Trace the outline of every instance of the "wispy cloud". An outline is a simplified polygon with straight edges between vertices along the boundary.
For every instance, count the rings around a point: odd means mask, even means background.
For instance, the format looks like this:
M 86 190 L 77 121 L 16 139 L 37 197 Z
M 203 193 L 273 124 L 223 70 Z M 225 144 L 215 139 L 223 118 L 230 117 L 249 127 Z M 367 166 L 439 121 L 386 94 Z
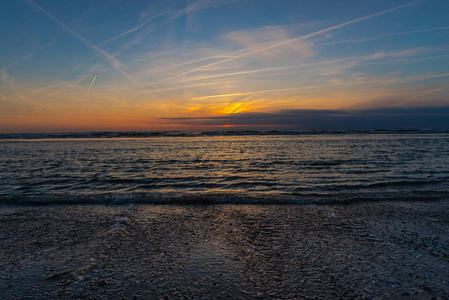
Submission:
M 170 18 L 173 19 L 178 18 L 187 14 L 197 11 L 211 8 L 216 7 L 224 6 L 225 5 L 236 2 L 242 1 L 244 0 L 199 0 L 190 4 L 184 8 L 180 10 L 175 11 Z
M 35 93 L 50 89 L 61 86 L 69 84 L 71 82 L 62 82 L 64 83 L 60 83 L 52 85 L 46 87 L 31 91 L 33 93 Z
M 158 83 L 164 82 L 170 80 L 193 73 L 207 68 L 213 66 L 220 64 L 226 63 L 237 59 L 260 53 L 295 42 L 308 39 L 314 37 L 322 35 L 350 25 L 364 21 L 384 15 L 410 6 L 415 5 L 422 0 L 418 0 L 402 5 L 376 13 L 366 16 L 359 18 L 324 29 L 305 35 L 298 37 L 289 39 L 263 47 L 253 50 L 248 51 L 241 54 L 237 55 L 224 59 L 195 68 L 189 70 L 167 78 L 160 81 Z
M 45 109 L 57 112 L 57 113 L 65 115 L 72 115 L 72 114 L 62 110 L 56 108 L 50 105 L 44 104 L 40 102 L 30 98 L 29 97 L 24 95 L 21 91 L 17 90 L 16 91 L 15 96 L 18 98 L 23 100 L 33 105 L 33 109 Z
M 302 109 L 294 109 L 265 113 L 246 112 L 240 113 L 232 113 L 225 115 L 201 117 L 197 118 L 161 118 L 162 121 L 172 124 L 177 124 L 201 126 L 221 126 L 225 125 L 242 126 L 261 126 L 270 127 L 272 126 L 299 129 L 344 129 L 351 128 L 355 129 L 370 128 L 445 128 L 449 127 L 449 106 L 436 107 L 381 108 L 361 110 L 324 110 Z
M 402 84 L 414 81 L 419 81 L 432 78 L 445 77 L 445 74 L 431 74 L 407 76 L 404 77 L 403 74 L 397 74 L 393 76 L 390 74 L 377 75 L 369 74 L 359 74 L 348 69 L 369 64 L 384 64 L 401 63 L 404 58 L 410 58 L 417 59 L 416 56 L 431 53 L 431 49 L 421 48 L 411 48 L 385 52 L 375 52 L 371 54 L 331 60 L 321 60 L 317 62 L 306 63 L 297 65 L 254 69 L 235 72 L 189 76 L 177 81 L 177 84 L 187 82 L 198 81 L 208 84 L 215 81 L 219 83 L 222 78 L 226 78 L 242 81 L 245 77 L 245 85 L 236 85 L 232 93 L 224 93 L 200 96 L 192 98 L 195 100 L 238 96 L 243 95 L 248 95 L 253 93 L 262 94 L 290 91 L 303 90 L 329 87 L 358 86 L 372 87 L 384 85 Z M 255 84 L 263 78 L 260 76 L 279 78 L 283 78 L 282 85 L 287 85 L 286 79 L 291 78 L 297 78 L 291 83 L 295 85 L 292 88 L 251 90 L 247 92 L 248 88 L 252 82 Z M 256 76 L 257 81 L 249 81 L 250 78 Z M 235 93 L 236 89 L 242 90 Z M 430 60 L 432 57 L 424 57 Z M 324 84 L 316 84 L 320 82 Z
M 319 47 L 327 46 L 345 43 L 361 43 L 373 41 L 380 39 L 404 35 L 434 31 L 447 30 L 449 30 L 449 26 L 444 26 L 440 27 L 430 28 L 425 29 L 402 32 L 389 34 L 376 36 L 372 37 L 362 38 L 350 39 L 331 42 L 321 43 L 316 47 Z
M 271 44 L 278 44 L 289 39 L 289 35 L 286 29 L 281 26 L 266 26 L 264 27 L 255 29 L 247 30 L 231 31 L 224 35 L 224 38 L 232 42 L 245 47 L 247 49 L 255 51 L 264 60 L 275 60 L 277 62 L 294 58 L 296 61 L 299 60 L 305 59 L 313 55 L 312 47 L 312 43 L 308 41 L 296 41 L 288 43 L 282 47 L 268 48 Z M 267 50 L 259 51 L 260 47 Z
M 442 91 L 447 90 L 445 89 L 449 88 L 449 84 L 444 84 L 446 85 L 440 86 L 440 87 L 428 90 L 425 91 L 409 97 L 404 100 L 407 100 L 417 98 L 419 98 L 425 95 Z
M 101 65 L 98 65 L 93 68 L 86 74 L 80 77 L 73 80 L 66 81 L 60 82 L 59 83 L 48 86 L 34 90 L 30 91 L 33 93 L 35 93 L 50 89 L 56 88 L 56 87 L 72 85 L 76 86 L 77 85 L 92 74 L 95 71 L 101 67 Z
M 125 31 L 115 36 L 110 38 L 95 45 L 97 47 L 104 44 L 118 39 L 122 37 L 137 31 L 141 29 L 147 25 L 152 21 L 162 16 L 165 16 L 171 13 L 167 10 L 166 12 L 160 13 L 150 17 L 146 19 L 142 22 L 136 26 Z
M 46 10 L 32 0 L 24 0 L 36 9 L 41 13 L 53 21 L 58 25 L 65 31 L 71 35 L 76 38 L 86 46 L 90 48 L 99 54 L 107 60 L 112 67 L 123 75 L 127 78 L 132 82 L 138 84 L 142 84 L 127 72 L 128 68 L 121 62 L 112 55 L 99 47 L 95 45 L 90 41 L 81 35 L 76 32 L 71 28 L 51 14 Z
M 37 51 L 28 54 L 18 59 L 13 61 L 1 69 L 0 70 L 0 74 L 1 74 L 0 78 L 0 82 L 6 83 L 10 88 L 16 88 L 16 79 L 8 74 L 8 70 L 16 65 L 29 58 L 33 57 L 36 53 Z M 39 46 L 39 51 L 45 50 L 46 49 L 52 45 L 56 40 L 56 38 L 48 43 L 40 47 Z
M 361 76 L 355 72 L 347 73 L 341 73 L 347 69 L 364 64 L 368 61 L 379 60 L 383 60 L 391 63 L 390 59 L 401 57 L 407 57 L 424 53 L 428 50 L 427 49 L 415 48 L 409 49 L 386 52 L 377 52 L 372 54 L 341 59 L 331 60 L 288 66 L 266 68 L 212 75 L 198 76 L 184 79 L 178 82 L 203 81 L 205 84 L 216 78 L 230 77 L 236 79 L 243 76 L 256 75 L 261 73 L 280 72 L 295 70 L 303 75 L 299 87 L 297 82 L 295 87 L 275 89 L 263 89 L 229 93 L 208 95 L 191 98 L 194 100 L 220 98 L 256 94 L 267 94 L 291 91 L 308 90 L 319 89 L 333 87 L 371 85 L 371 86 L 404 83 L 432 78 L 442 77 L 446 74 L 431 74 L 416 76 L 400 77 L 393 77 L 384 75 L 380 77 L 369 75 Z M 321 77 L 329 78 L 326 84 L 313 85 L 310 80 Z M 335 75 L 338 75 L 338 80 L 333 79 Z
M 6 66 L 4 68 L 0 69 L 0 71 L 7 71 L 7 69 L 8 69 L 22 61 L 31 57 L 36 53 L 33 53 L 35 52 L 31 53 L 20 58 L 10 63 Z
M 149 55 L 145 55 L 145 57 L 137 59 L 134 60 L 129 63 L 131 64 L 135 64 L 133 63 L 141 62 L 147 60 L 154 59 L 156 57 L 167 55 L 173 52 L 171 51 L 162 51 L 164 52 L 153 53 Z
M 216 7 L 228 4 L 233 2 L 242 1 L 240 0 L 217 0 L 213 1 L 207 0 L 200 0 L 190 4 L 184 8 L 179 10 L 171 9 L 164 9 L 160 12 L 150 15 L 155 9 L 153 4 L 142 13 L 138 20 L 139 22 L 137 25 L 119 34 L 97 44 L 96 46 L 99 46 L 105 44 L 123 37 L 140 30 L 151 23 L 151 22 L 164 17 L 168 17 L 164 20 L 171 20 L 175 19 L 192 12 L 209 8 Z
M 305 63 L 296 65 L 292 65 L 276 67 L 261 68 L 234 72 L 224 73 L 183 78 L 183 79 L 178 82 L 185 82 L 207 80 L 218 78 L 227 77 L 236 77 L 252 75 L 256 75 L 262 73 L 267 73 L 285 71 L 297 69 L 303 71 L 309 68 L 315 69 L 320 67 L 324 65 L 328 69 L 332 66 L 336 64 L 350 64 L 351 67 L 364 58 L 358 57 L 353 57 L 349 58 L 346 58 L 330 60 L 324 60 L 316 62 L 310 63 Z
M 13 62 L 2 60 L 1 87 L 17 87 L 22 93 L 19 97 L 13 88 L 6 88 L 0 97 L 6 99 L 4 115 L 17 110 L 23 116 L 34 115 L 30 110 L 31 104 L 36 108 L 40 102 L 62 110 L 93 116 L 102 116 L 97 121 L 122 118 L 132 122 L 133 116 L 152 119 L 164 116 L 213 116 L 231 114 L 243 119 L 211 119 L 215 122 L 244 122 L 245 112 L 264 112 L 276 110 L 301 108 L 330 109 L 378 107 L 392 103 L 403 106 L 413 104 L 439 105 L 443 94 L 447 91 L 447 72 L 444 68 L 444 36 L 449 26 L 445 26 L 445 20 L 432 20 L 432 24 L 423 22 L 419 26 L 436 26 L 417 30 L 413 17 L 420 16 L 420 9 L 405 9 L 420 2 L 411 0 L 396 1 L 405 4 L 367 15 L 359 8 L 345 12 L 347 22 L 328 20 L 330 6 L 325 8 L 310 4 L 301 11 L 292 11 L 299 6 L 295 3 L 287 3 L 273 14 L 271 1 L 249 3 L 233 7 L 240 17 L 248 8 L 256 6 L 263 14 L 242 19 L 229 20 L 224 16 L 231 8 L 205 10 L 238 1 L 193 0 L 169 2 L 162 0 L 151 1 L 154 5 L 138 20 L 135 6 L 128 10 L 126 5 L 111 11 L 102 11 L 102 4 L 89 8 L 89 17 L 75 26 L 76 17 L 86 9 L 81 4 L 68 13 L 66 6 L 54 7 L 39 0 L 23 0 L 32 11 L 25 10 L 24 17 L 33 14 L 37 19 L 24 26 L 50 26 L 68 38 L 59 40 L 45 54 L 37 56 L 38 47 L 35 42 L 45 38 L 45 43 L 55 37 L 40 34 L 44 27 L 31 28 L 34 34 L 30 43 L 36 51 Z M 367 44 L 341 48 L 318 49 L 331 35 L 333 39 L 344 37 L 350 39 L 334 43 L 356 43 L 388 37 L 402 37 L 366 47 Z M 320 11 L 313 16 L 323 21 L 308 25 L 296 21 L 309 19 L 307 8 Z M 429 39 L 416 40 L 412 33 L 429 33 Z M 210 18 L 224 18 L 209 28 Z M 55 64 L 61 60 L 67 62 L 62 70 Z M 40 107 L 42 118 L 51 115 Z M 396 17 L 401 20 L 400 33 L 394 25 L 399 22 Z M 8 69 L 21 62 L 27 62 L 14 69 Z M 432 8 L 439 7 L 426 3 L 423 7 Z M 67 48 L 74 52 L 68 58 Z M 207 120 L 196 119 L 191 122 L 202 122 Z M 25 60 L 35 55 L 36 59 Z
M 0 83 L 4 84 L 9 88 L 15 89 L 16 87 L 16 79 L 8 74 L 9 69 L 21 62 L 33 56 L 34 56 L 35 53 L 33 52 L 11 62 L 0 70 Z
M 414 56 L 423 54 L 430 51 L 431 50 L 425 47 L 416 47 L 414 48 L 405 49 L 394 51 L 377 51 L 376 53 L 364 56 L 362 61 L 366 61 L 375 60 L 387 58 L 404 57 Z
M 294 91 L 306 89 L 311 89 L 327 87 L 331 86 L 333 85 L 320 85 L 316 86 L 306 86 L 290 88 L 275 89 L 267 90 L 262 90 L 246 92 L 234 93 L 225 94 L 207 95 L 209 96 L 195 97 L 191 99 L 199 100 L 206 99 L 219 98 L 236 96 L 240 96 L 258 94 L 277 93 L 279 92 Z

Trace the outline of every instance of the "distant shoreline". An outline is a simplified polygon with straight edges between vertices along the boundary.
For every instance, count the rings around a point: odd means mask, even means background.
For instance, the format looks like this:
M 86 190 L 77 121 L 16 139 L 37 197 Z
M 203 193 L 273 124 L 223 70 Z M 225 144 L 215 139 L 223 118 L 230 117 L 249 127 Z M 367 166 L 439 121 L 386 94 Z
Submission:
M 127 138 L 143 138 L 166 137 L 187 137 L 242 136 L 299 135 L 319 135 L 358 134 L 449 134 L 449 128 L 429 128 L 425 129 L 411 128 L 379 128 L 375 129 L 344 129 L 326 130 L 322 129 L 310 130 L 236 130 L 210 131 L 146 131 L 94 132 L 72 132 L 50 133 L 0 133 L 0 141 L 11 139 L 80 139 Z

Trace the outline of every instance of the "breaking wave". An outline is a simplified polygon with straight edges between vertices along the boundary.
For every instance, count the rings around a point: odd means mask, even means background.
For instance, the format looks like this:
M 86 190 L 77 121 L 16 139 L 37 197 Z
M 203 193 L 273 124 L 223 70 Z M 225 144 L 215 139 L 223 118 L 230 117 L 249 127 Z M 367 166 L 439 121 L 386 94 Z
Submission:
M 0 203 L 5 204 L 23 205 L 82 204 L 122 205 L 127 204 L 167 204 L 190 205 L 219 204 L 260 205 L 311 205 L 334 204 L 349 204 L 361 202 L 410 201 L 430 201 L 445 200 L 449 199 L 449 192 L 421 191 L 413 192 L 366 193 L 313 194 L 269 194 L 247 193 L 205 193 L 201 194 L 189 193 L 162 192 L 150 193 L 113 193 L 91 194 L 79 194 L 63 195 L 59 194 L 37 195 L 20 195 L 22 194 L 0 196 Z

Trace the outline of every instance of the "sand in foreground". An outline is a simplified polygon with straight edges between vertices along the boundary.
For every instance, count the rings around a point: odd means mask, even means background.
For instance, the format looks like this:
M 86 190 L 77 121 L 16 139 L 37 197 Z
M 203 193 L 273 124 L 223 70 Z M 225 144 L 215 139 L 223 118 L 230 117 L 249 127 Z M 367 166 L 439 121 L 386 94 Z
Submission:
M 433 298 L 449 299 L 449 201 L 432 202 L 408 202 L 363 203 L 348 205 L 204 205 L 198 206 L 152 205 L 103 206 L 97 205 L 21 206 L 0 206 L 0 298 L 88 298 L 188 298 L 335 298 Z

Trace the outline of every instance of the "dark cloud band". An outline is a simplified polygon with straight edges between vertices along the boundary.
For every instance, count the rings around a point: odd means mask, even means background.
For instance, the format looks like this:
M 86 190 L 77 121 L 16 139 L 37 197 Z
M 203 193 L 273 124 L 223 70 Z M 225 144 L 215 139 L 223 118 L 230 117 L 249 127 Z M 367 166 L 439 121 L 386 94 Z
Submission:
M 223 125 L 244 126 L 272 126 L 289 127 L 299 129 L 342 129 L 351 128 L 355 129 L 360 128 L 445 128 L 449 127 L 449 107 L 416 107 L 412 108 L 381 108 L 366 110 L 344 111 L 346 110 L 285 110 L 269 113 L 240 113 L 221 116 L 215 116 L 200 118 L 163 118 L 164 122 L 178 124 L 205 126 L 219 126 Z

